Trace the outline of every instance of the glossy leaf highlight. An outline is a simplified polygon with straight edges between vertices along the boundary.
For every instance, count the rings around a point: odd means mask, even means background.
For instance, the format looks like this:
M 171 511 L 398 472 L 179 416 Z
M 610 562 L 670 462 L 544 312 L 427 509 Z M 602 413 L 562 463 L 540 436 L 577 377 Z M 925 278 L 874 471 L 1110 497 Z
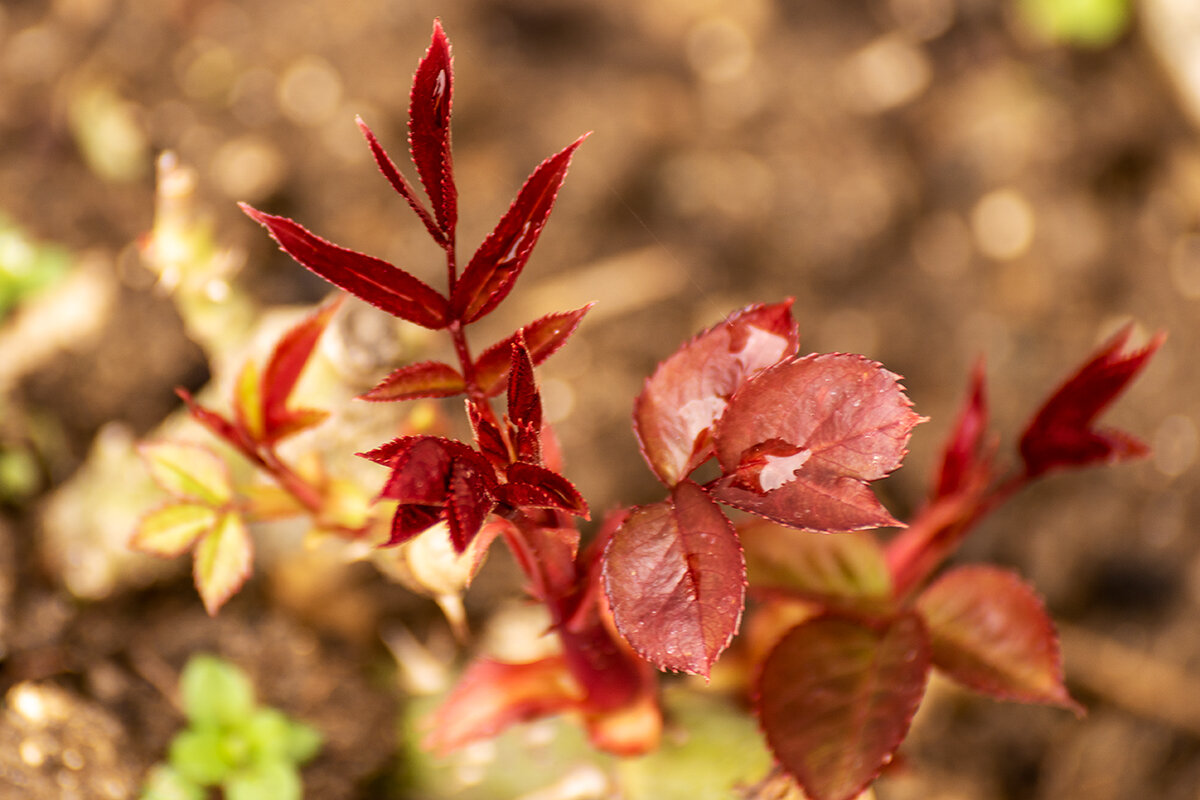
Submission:
M 435 20 L 430 46 L 418 65 L 410 94 L 409 139 L 413 160 L 422 183 L 430 199 L 436 221 L 445 239 L 452 242 L 457 219 L 457 195 L 452 172 L 450 144 L 450 129 L 453 80 L 450 47 L 440 22 Z
M 753 305 L 737 312 L 721 323 L 696 336 L 663 362 L 649 379 L 635 402 L 634 427 L 645 459 L 656 475 L 668 486 L 674 486 L 713 454 L 711 428 L 724 412 L 730 396 L 754 374 L 794 354 L 798 343 L 797 327 L 790 314 L 791 300 L 772 305 Z
M 888 474 L 901 464 L 913 427 L 923 419 L 914 413 L 897 376 L 876 363 L 858 355 L 822 354 L 787 361 L 760 373 L 736 391 L 715 429 L 716 452 L 725 476 L 711 490 L 716 500 L 793 527 L 832 531 L 862 529 L 899 524 L 878 501 L 867 484 Z
M 559 189 L 564 179 L 572 156 L 582 141 L 582 137 L 566 148 L 540 164 L 528 178 L 502 219 L 477 250 L 455 286 L 451 299 L 453 315 L 465 323 L 473 322 L 491 311 L 507 296 L 528 260 L 553 207 Z
M 1057 705 L 1077 711 L 1081 708 L 1071 699 L 1063 683 L 1062 661 L 1057 634 L 1042 602 L 1033 589 L 1012 572 L 992 566 L 978 565 L 957 568 L 937 580 L 920 595 L 915 606 L 926 622 L 932 641 L 934 665 L 957 681 L 977 691 L 1001 699 Z
M 675 487 L 669 500 L 635 509 L 613 535 L 604 554 L 605 589 L 618 630 L 642 657 L 661 669 L 708 675 L 712 666 L 737 630 L 744 602 L 745 566 L 735 529 L 713 501 L 695 484 L 686 480 Z
M 878 627 L 849 618 L 827 615 L 804 622 L 785 635 L 763 663 L 757 687 L 759 717 L 770 747 L 786 771 L 793 775 L 812 800 L 849 800 L 862 792 L 891 760 L 902 741 L 924 693 L 930 661 L 929 639 L 918 616 L 907 612 Z

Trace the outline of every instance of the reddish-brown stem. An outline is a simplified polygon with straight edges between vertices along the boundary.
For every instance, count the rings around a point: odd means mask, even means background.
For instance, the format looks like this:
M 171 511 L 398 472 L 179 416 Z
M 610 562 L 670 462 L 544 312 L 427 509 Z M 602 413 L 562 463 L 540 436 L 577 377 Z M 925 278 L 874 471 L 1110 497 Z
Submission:
M 922 584 L 960 545 L 968 533 L 985 517 L 1029 483 L 1029 477 L 1023 472 L 1014 475 L 989 489 L 974 492 L 964 491 L 935 500 L 919 512 L 913 522 L 888 543 L 885 556 L 893 585 L 893 596 L 901 600 Z

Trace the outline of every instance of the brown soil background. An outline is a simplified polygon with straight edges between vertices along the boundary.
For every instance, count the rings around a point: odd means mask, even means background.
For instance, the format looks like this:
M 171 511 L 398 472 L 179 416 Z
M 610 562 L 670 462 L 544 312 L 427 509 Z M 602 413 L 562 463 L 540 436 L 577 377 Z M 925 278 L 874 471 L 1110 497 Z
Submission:
M 45 460 L 41 495 L 6 507 L 0 526 L 1 691 L 27 680 L 59 690 L 66 709 L 56 757 L 35 766 L 13 755 L 29 735 L 10 712 L 0 724 L 0 797 L 126 797 L 180 723 L 164 694 L 189 652 L 215 648 L 251 670 L 268 700 L 323 727 L 331 743 L 305 774 L 311 798 L 376 798 L 391 754 L 393 692 L 376 677 L 383 659 L 373 625 L 316 623 L 253 584 L 214 621 L 205 617 L 186 577 L 98 602 L 73 601 L 39 557 L 38 504 L 76 469 L 100 425 L 117 419 L 146 434 L 175 406 L 173 385 L 203 383 L 206 368 L 171 308 L 138 274 L 131 244 L 153 221 L 152 154 L 169 148 L 200 171 L 199 195 L 215 216 L 218 239 L 250 253 L 245 278 L 263 304 L 314 302 L 324 291 L 235 209 L 235 199 L 293 217 L 336 242 L 387 258 L 434 282 L 441 274 L 418 223 L 378 177 L 352 121 L 360 113 L 400 161 L 410 73 L 428 42 L 430 19 L 441 16 L 456 54 L 455 153 L 463 246 L 481 239 L 535 164 L 590 129 L 519 291 L 498 315 L 511 325 L 595 299 L 600 303 L 571 346 L 548 363 L 542 378 L 557 391 L 569 473 L 597 509 L 655 499 L 656 488 L 638 456 L 627 418 L 641 380 L 681 341 L 740 305 L 792 296 L 806 349 L 862 352 L 902 374 L 918 411 L 932 419 L 916 431 L 909 463 L 882 490 L 898 517 L 915 508 L 975 357 L 985 355 L 996 423 L 1009 446 L 1035 402 L 1124 320 L 1170 332 L 1168 344 L 1108 419 L 1153 443 L 1157 456 L 1138 464 L 1049 479 L 985 523 L 959 558 L 1012 565 L 1037 586 L 1064 630 L 1068 683 L 1090 715 L 997 704 L 939 685 L 904 749 L 909 769 L 879 785 L 879 798 L 1195 798 L 1200 790 L 1200 501 L 1197 486 L 1196 300 L 1200 299 L 1200 141 L 1138 29 L 1104 50 L 1079 52 L 1037 41 L 999 0 L 758 0 L 736 4 L 688 0 L 459 0 L 455 2 L 144 0 L 18 0 L 0 5 L 0 208 L 35 237 L 106 258 L 122 279 L 117 311 L 98 337 L 29 370 L 11 399 L 9 427 L 21 412 L 52 420 L 64 445 Z M 105 180 L 87 166 L 72 135 L 68 113 L 82 85 L 115 91 L 147 139 L 145 171 L 125 181 Z M 362 569 L 346 583 L 352 606 L 373 623 L 430 609 Z

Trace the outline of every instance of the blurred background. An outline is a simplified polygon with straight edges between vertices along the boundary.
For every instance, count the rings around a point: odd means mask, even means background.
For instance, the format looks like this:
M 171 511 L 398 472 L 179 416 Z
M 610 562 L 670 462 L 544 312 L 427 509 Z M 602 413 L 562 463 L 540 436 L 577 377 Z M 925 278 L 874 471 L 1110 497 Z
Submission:
M 659 489 L 638 455 L 628 418 L 642 380 L 682 341 L 741 305 L 793 297 L 804 350 L 862 352 L 900 374 L 926 423 L 916 431 L 908 464 L 882 487 L 886 503 L 901 519 L 917 507 L 976 358 L 985 358 L 996 426 L 1008 451 L 1033 407 L 1104 338 L 1132 319 L 1141 335 L 1165 328 L 1170 340 L 1108 419 L 1153 444 L 1151 460 L 1047 480 L 986 522 L 960 556 L 1012 565 L 1035 584 L 1062 625 L 1068 685 L 1091 712 L 1081 721 L 1062 711 L 1002 705 L 935 683 L 904 751 L 907 763 L 878 787 L 879 798 L 1200 798 L 1200 509 L 1197 471 L 1200 328 L 1200 7 L 1189 0 L 629 0 L 240 0 L 3 0 L 0 11 L 0 690 L 28 680 L 51 683 L 70 712 L 39 760 L 18 746 L 32 735 L 11 709 L 0 723 L 0 778 L 34 797 L 127 797 L 180 722 L 164 691 L 187 652 L 216 647 L 276 683 L 268 692 L 332 729 L 329 748 L 310 772 L 310 797 L 375 797 L 393 754 L 391 692 L 378 678 L 378 624 L 430 608 L 366 572 L 334 577 L 318 612 L 288 577 L 257 580 L 215 621 L 205 618 L 184 570 L 133 579 L 88 555 L 94 525 L 127 537 L 139 509 L 102 506 L 112 488 L 60 501 L 61 488 L 103 460 L 104 443 L 145 437 L 178 405 L 173 386 L 202 387 L 210 366 L 143 257 L 155 216 L 155 158 L 166 150 L 191 169 L 186 192 L 249 308 L 315 303 L 327 287 L 286 258 L 234 202 L 289 216 L 338 244 L 377 254 L 439 286 L 443 268 L 421 225 L 378 175 L 353 120 L 360 114 L 399 163 L 404 153 L 409 80 L 437 15 L 455 53 L 454 137 L 462 251 L 482 240 L 535 165 L 588 130 L 551 220 L 514 296 L 490 319 L 479 346 L 545 313 L 597 302 L 578 334 L 541 372 L 550 415 L 558 422 L 570 476 L 598 510 L 657 499 Z

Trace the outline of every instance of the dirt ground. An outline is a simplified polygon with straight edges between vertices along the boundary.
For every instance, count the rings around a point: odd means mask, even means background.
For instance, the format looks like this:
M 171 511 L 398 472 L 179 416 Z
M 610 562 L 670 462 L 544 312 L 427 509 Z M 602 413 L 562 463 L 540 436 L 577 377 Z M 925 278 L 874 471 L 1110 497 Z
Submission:
M 1033 581 L 1062 625 L 1068 684 L 1089 715 L 1000 704 L 936 683 L 904 749 L 905 765 L 876 787 L 882 800 L 1200 797 L 1200 476 L 1196 470 L 1200 379 L 1189 367 L 1200 344 L 1200 136 L 1138 25 L 1109 47 L 1082 51 L 1045 42 L 1023 27 L 1008 0 L 480 0 L 373 2 L 366 0 L 8 0 L 0 5 L 0 210 L 36 240 L 67 246 L 106 286 L 102 308 L 62 306 L 49 323 L 0 340 L 0 444 L 34 453 L 40 474 L 33 490 L 5 501 L 0 519 L 0 692 L 34 687 L 57 715 L 34 731 L 12 692 L 0 720 L 0 797 L 129 798 L 181 722 L 171 686 L 188 653 L 218 651 L 250 670 L 267 700 L 323 729 L 329 744 L 304 774 L 309 798 L 395 797 L 397 693 L 379 632 L 428 624 L 433 608 L 359 564 L 335 578 L 336 611 L 290 600 L 275 578 L 257 577 L 215 620 L 206 617 L 184 570 L 78 597 L 46 542 L 46 508 L 83 464 L 101 430 L 145 437 L 178 405 L 172 387 L 204 385 L 210 369 L 173 308 L 138 261 L 136 243 L 154 221 L 154 156 L 166 149 L 197 170 L 196 196 L 221 244 L 247 253 L 240 281 L 260 306 L 316 302 L 325 288 L 275 249 L 234 201 L 291 216 L 338 243 L 383 256 L 434 282 L 438 265 L 419 225 L 377 175 L 353 122 L 359 113 L 400 160 L 409 78 L 438 15 L 455 50 L 455 169 L 460 188 L 460 242 L 480 241 L 534 165 L 588 130 L 549 226 L 503 318 L 512 327 L 548 312 L 598 302 L 575 340 L 543 368 L 572 477 L 596 509 L 657 499 L 627 422 L 640 382 L 678 343 L 739 305 L 793 296 L 805 349 L 862 352 L 901 374 L 922 415 L 907 465 L 884 485 L 885 502 L 902 518 L 917 505 L 975 358 L 985 356 L 995 419 L 1008 447 L 1037 400 L 1122 322 L 1170 332 L 1167 345 L 1108 419 L 1152 443 L 1155 457 L 1133 465 L 1053 478 L 1020 497 L 981 527 L 959 558 L 1008 564 Z M 133 507 L 112 524 L 133 528 Z

